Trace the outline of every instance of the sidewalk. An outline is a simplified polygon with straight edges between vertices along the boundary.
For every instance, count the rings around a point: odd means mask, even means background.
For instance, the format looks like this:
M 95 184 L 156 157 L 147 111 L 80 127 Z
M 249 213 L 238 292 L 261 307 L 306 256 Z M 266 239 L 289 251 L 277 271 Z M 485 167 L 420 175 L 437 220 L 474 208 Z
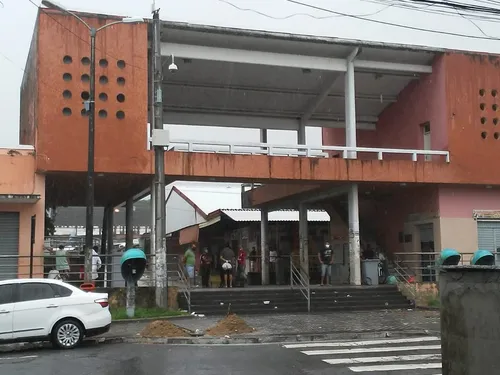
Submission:
M 353 334 L 358 333 L 405 332 L 424 333 L 429 332 L 435 334 L 440 331 L 440 319 L 438 311 L 407 310 L 384 310 L 380 311 L 341 312 L 317 314 L 290 314 L 256 315 L 240 316 L 251 326 L 257 330 L 253 333 L 244 336 L 249 337 L 305 335 L 319 335 L 349 333 Z M 140 322 L 120 322 L 114 323 L 110 331 L 103 337 L 112 338 L 116 337 L 129 338 L 139 338 L 139 333 L 149 322 L 142 321 Z M 186 317 L 169 319 L 172 323 L 191 331 L 199 330 L 204 331 L 218 322 L 222 317 Z

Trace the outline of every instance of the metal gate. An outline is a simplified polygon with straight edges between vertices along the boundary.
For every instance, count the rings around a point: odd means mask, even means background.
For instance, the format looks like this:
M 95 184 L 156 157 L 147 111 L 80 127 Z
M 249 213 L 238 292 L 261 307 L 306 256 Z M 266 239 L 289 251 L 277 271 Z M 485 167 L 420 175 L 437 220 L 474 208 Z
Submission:
M 0 280 L 4 280 L 8 279 L 17 278 L 18 274 L 19 237 L 19 212 L 0 212 Z

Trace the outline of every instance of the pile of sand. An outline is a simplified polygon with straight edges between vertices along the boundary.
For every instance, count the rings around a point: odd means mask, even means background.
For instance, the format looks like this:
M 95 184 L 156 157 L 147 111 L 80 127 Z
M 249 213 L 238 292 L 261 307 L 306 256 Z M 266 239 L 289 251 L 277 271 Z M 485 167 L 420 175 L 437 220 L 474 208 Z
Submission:
M 151 338 L 178 337 L 185 337 L 189 335 L 185 330 L 177 326 L 166 320 L 157 320 L 159 321 L 154 321 L 149 324 L 142 330 L 140 334 L 142 337 Z
M 206 333 L 207 335 L 216 336 L 223 336 L 227 335 L 236 334 L 251 333 L 255 331 L 255 328 L 250 327 L 243 319 L 239 317 L 235 314 L 229 314 L 221 320 L 213 327 L 207 330 Z

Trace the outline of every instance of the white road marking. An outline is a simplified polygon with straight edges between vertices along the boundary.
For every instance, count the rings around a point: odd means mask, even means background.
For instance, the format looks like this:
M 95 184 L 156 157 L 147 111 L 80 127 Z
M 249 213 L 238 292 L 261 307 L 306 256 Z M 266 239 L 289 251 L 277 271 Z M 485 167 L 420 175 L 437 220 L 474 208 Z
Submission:
M 437 354 L 432 354 L 428 355 L 417 355 L 397 356 L 375 357 L 366 357 L 350 358 L 328 359 L 322 360 L 329 364 L 336 365 L 341 364 L 374 363 L 393 362 L 404 361 L 437 360 L 441 360 L 441 355 Z
M 440 350 L 442 345 L 430 345 L 426 346 L 422 345 L 423 346 L 410 346 L 388 347 L 364 348 L 347 349 L 329 350 L 321 350 L 301 351 L 301 353 L 311 356 L 314 355 L 342 355 L 349 354 L 368 353 L 391 352 L 407 351 L 428 350 Z
M 437 341 L 441 340 L 437 337 L 430 337 L 424 336 L 424 337 L 401 339 L 375 340 L 359 341 L 351 342 L 353 341 L 331 342 L 318 342 L 302 344 L 293 344 L 283 345 L 284 348 L 291 349 L 309 348 L 320 347 L 351 347 L 362 346 L 375 345 L 412 343 Z
M 372 372 L 395 371 L 413 370 L 422 369 L 441 369 L 442 365 L 441 363 L 420 363 L 418 364 L 408 364 L 402 365 L 404 364 L 392 365 L 385 365 L 363 366 L 349 367 L 350 370 L 354 372 Z
M 39 356 L 33 355 L 32 356 L 28 356 L 10 357 L 0 357 L 0 361 L 10 360 L 14 360 L 29 359 L 36 358 Z

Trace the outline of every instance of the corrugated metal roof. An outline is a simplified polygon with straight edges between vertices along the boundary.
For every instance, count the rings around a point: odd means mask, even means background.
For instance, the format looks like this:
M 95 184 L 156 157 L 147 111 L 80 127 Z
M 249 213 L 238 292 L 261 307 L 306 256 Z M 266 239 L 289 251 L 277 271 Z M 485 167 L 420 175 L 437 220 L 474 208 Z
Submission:
M 261 220 L 260 210 L 256 209 L 221 209 L 220 211 L 235 221 L 240 222 L 253 222 Z M 299 211 L 295 210 L 279 210 L 275 211 L 269 212 L 268 221 L 272 222 L 285 221 L 290 221 L 299 222 Z M 308 210 L 308 222 L 327 222 L 331 220 L 327 212 L 322 210 Z

